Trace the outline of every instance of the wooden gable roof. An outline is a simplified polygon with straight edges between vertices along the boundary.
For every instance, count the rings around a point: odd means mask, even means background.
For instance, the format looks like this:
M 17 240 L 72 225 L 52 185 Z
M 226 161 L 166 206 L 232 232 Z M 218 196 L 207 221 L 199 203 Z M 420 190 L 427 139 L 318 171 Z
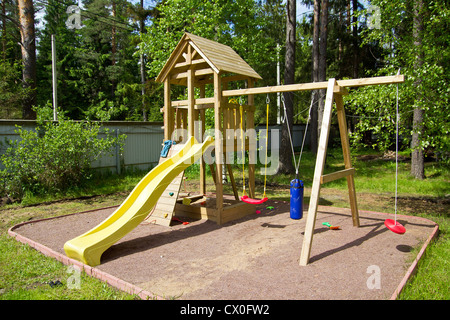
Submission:
M 215 73 L 224 72 L 232 73 L 246 76 L 257 79 L 262 79 L 257 72 L 252 69 L 232 48 L 223 44 L 194 35 L 189 33 L 185 33 L 173 51 L 156 79 L 159 82 L 163 82 L 172 72 L 177 64 L 181 63 L 184 55 L 187 51 L 187 47 L 190 46 L 194 49 Z

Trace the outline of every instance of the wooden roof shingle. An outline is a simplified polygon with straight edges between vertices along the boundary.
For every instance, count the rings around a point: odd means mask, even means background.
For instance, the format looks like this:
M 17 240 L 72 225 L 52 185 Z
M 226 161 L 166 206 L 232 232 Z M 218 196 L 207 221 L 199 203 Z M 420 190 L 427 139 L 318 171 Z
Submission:
M 246 76 L 257 79 L 262 79 L 260 75 L 255 71 L 229 46 L 204 38 L 189 33 L 185 33 L 179 42 L 157 77 L 155 81 L 163 82 L 168 76 L 182 54 L 187 51 L 187 45 L 192 46 L 197 52 L 208 64 L 215 73 L 223 72 L 227 72 Z

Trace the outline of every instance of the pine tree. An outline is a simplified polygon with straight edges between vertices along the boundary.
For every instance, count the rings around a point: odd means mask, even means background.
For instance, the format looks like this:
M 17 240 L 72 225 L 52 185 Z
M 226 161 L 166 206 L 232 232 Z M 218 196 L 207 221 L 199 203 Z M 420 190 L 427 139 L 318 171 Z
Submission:
M 77 79 L 70 75 L 71 70 L 81 66 L 75 57 L 75 48 L 79 47 L 79 41 L 75 30 L 67 28 L 66 23 L 69 16 L 67 9 L 70 5 L 74 5 L 78 3 L 73 0 L 48 0 L 45 10 L 45 14 L 43 18 L 44 26 L 39 32 L 39 36 L 37 64 L 37 82 L 38 86 L 37 95 L 37 101 L 39 106 L 44 106 L 48 104 L 52 101 L 52 68 L 51 35 L 55 35 L 56 47 L 57 79 L 58 97 L 58 107 L 70 117 L 75 119 L 79 118 L 79 106 L 83 104 L 83 96 L 78 92 L 76 84 Z
M 31 89 L 31 93 L 26 98 L 23 103 L 22 115 L 24 119 L 36 119 L 36 114 L 32 107 L 36 105 L 36 41 L 34 13 L 33 0 L 18 0 L 19 15 L 21 39 L 23 72 L 23 82 L 24 86 Z

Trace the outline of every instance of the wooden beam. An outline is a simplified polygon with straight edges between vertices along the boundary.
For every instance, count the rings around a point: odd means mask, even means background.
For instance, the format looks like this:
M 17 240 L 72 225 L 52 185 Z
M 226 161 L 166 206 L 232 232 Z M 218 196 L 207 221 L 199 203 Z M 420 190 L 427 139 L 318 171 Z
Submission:
M 209 97 L 211 98 L 198 98 L 194 100 L 195 105 L 212 104 L 215 102 L 215 98 L 213 97 Z M 171 106 L 174 107 L 180 107 L 187 106 L 188 104 L 188 100 L 174 100 L 176 101 L 171 101 Z
M 321 184 L 322 184 L 336 180 L 342 178 L 346 177 L 349 175 L 354 175 L 355 171 L 355 169 L 353 168 L 348 168 L 350 169 L 346 169 L 335 172 L 321 176 Z
M 403 83 L 405 80 L 404 75 L 397 75 L 393 76 L 384 76 L 380 77 L 362 78 L 345 80 L 341 80 L 337 81 L 338 86 L 349 87 L 356 87 L 374 85 L 381 85 L 390 84 Z
M 222 88 L 221 75 L 218 73 L 214 73 L 214 100 L 215 106 L 214 110 L 215 120 L 215 151 L 216 173 L 216 213 L 218 221 L 218 225 L 222 223 L 221 218 L 222 218 L 223 204 L 223 195 L 222 174 L 223 160 L 222 162 L 223 154 L 223 146 L 221 124 L 221 115 L 222 93 Z
M 195 97 L 194 84 L 195 79 L 193 66 L 190 66 L 187 72 L 187 88 L 188 100 L 187 98 L 188 104 L 188 128 L 189 132 L 188 134 L 188 138 L 195 135 L 194 124 L 195 119 L 194 114 Z M 188 46 L 186 62 L 191 65 L 192 57 L 192 47 Z
M 326 153 L 331 123 L 334 89 L 336 81 L 333 78 L 328 81 L 328 85 L 324 109 L 321 131 L 317 153 L 315 168 L 307 218 L 305 229 L 302 249 L 299 264 L 302 266 L 306 266 L 309 261 L 316 219 L 321 185 L 321 176 L 322 176 L 325 163 Z
M 251 198 L 255 198 L 255 178 L 256 148 L 257 148 L 256 144 L 252 144 L 252 145 L 248 147 L 249 153 L 249 164 L 248 168 L 249 178 L 248 176 L 249 195 Z M 248 95 L 248 103 L 250 108 L 246 110 L 244 108 L 246 115 L 246 126 L 245 130 L 254 130 L 254 95 Z M 247 88 L 254 88 L 254 82 L 252 78 L 247 79 Z
M 247 80 L 249 77 L 245 75 L 238 75 L 239 74 L 235 75 L 227 76 L 222 77 L 223 81 L 232 82 L 234 81 Z M 213 79 L 211 77 L 210 79 L 206 79 L 198 81 L 198 84 L 208 84 L 213 83 Z M 256 79 L 253 79 L 254 82 L 256 82 Z
M 207 68 L 203 69 L 195 70 L 194 73 L 195 76 L 199 76 L 213 74 L 214 71 L 210 68 Z M 188 71 L 184 72 L 176 73 L 170 76 L 171 80 L 177 80 L 185 78 L 189 77 L 188 76 Z
M 255 94 L 262 94 L 282 92 L 299 91 L 322 89 L 324 88 L 323 82 L 315 82 L 317 83 L 296 84 L 288 85 L 272 86 L 252 88 L 245 89 L 225 90 L 223 92 L 223 97 L 236 96 Z
M 282 92 L 302 91 L 326 89 L 328 85 L 327 80 L 322 82 L 309 83 L 262 87 L 244 89 L 228 90 L 223 90 L 223 97 L 246 95 L 251 94 L 262 94 Z M 372 85 L 392 84 L 404 82 L 404 75 L 397 75 L 395 76 L 365 78 L 337 81 L 334 91 L 341 90 L 339 87 L 356 87 Z
M 202 194 L 206 194 L 206 167 L 205 163 L 204 158 L 202 155 L 200 162 L 200 193 Z M 205 131 L 205 111 L 206 110 L 202 109 L 198 112 L 200 113 L 200 134 L 202 135 L 201 139 L 202 139 Z M 200 97 L 204 99 L 205 93 L 205 87 L 204 85 L 200 87 Z M 204 140 L 200 140 L 198 141 L 202 141 Z
M 167 77 L 164 81 L 164 124 L 165 122 L 164 131 L 164 140 L 170 140 L 171 138 L 172 132 L 174 128 L 174 121 L 173 108 L 169 107 L 171 106 L 171 88 L 170 81 Z
M 335 95 L 336 108 L 342 147 L 345 167 L 347 169 L 353 168 L 352 167 L 350 151 L 350 146 L 347 127 L 346 119 L 342 96 L 338 94 Z M 359 215 L 357 204 L 356 193 L 353 175 L 347 175 L 347 182 L 349 194 L 349 199 L 352 215 L 353 224 L 356 228 L 360 226 Z
M 201 58 L 201 59 L 192 60 L 191 63 L 183 62 L 175 64 L 174 68 L 182 68 L 190 65 L 194 65 L 203 63 L 207 63 L 206 62 L 205 60 Z

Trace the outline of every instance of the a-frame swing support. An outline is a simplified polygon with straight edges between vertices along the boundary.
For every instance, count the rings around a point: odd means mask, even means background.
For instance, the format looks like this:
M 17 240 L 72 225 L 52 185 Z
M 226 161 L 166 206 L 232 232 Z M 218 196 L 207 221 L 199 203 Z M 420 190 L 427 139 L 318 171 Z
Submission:
M 164 84 L 164 140 L 170 140 L 174 131 L 182 128 L 188 130 L 188 135 L 195 136 L 195 121 L 201 119 L 200 139 L 205 131 L 205 110 L 214 107 L 215 152 L 217 156 L 215 166 L 211 166 L 216 187 L 216 208 L 211 211 L 206 210 L 206 218 L 213 219 L 219 224 L 241 217 L 255 209 L 252 205 L 241 202 L 227 207 L 223 206 L 222 166 L 224 162 L 222 156 L 226 150 L 221 133 L 226 129 L 237 129 L 240 125 L 240 119 L 227 102 L 227 97 L 248 96 L 248 104 L 246 108 L 246 129 L 254 129 L 254 95 L 263 94 L 327 89 L 327 91 L 312 188 L 300 261 L 300 265 L 307 265 L 309 261 L 321 187 L 323 183 L 346 177 L 348 183 L 349 199 L 354 226 L 359 226 L 359 219 L 354 182 L 355 169 L 352 167 L 343 100 L 343 95 L 347 94 L 347 87 L 404 83 L 404 75 L 342 80 L 331 79 L 327 81 L 262 87 L 255 87 L 255 81 L 262 78 L 230 47 L 189 33 L 185 33 L 155 80 Z M 331 125 L 332 103 L 336 103 L 337 114 L 345 165 L 346 169 L 323 176 L 329 134 Z M 171 84 L 179 85 L 187 87 L 188 99 L 171 101 Z M 254 162 L 250 160 L 249 171 L 249 196 L 254 197 L 254 179 L 255 169 Z M 200 163 L 200 193 L 206 193 L 205 167 L 203 159 Z M 248 88 L 228 90 L 228 82 L 245 80 Z M 205 84 L 214 84 L 214 97 L 205 97 Z M 200 97 L 196 99 L 195 92 L 196 86 L 200 91 Z M 167 214 L 167 225 L 171 220 L 171 215 Z M 234 187 L 235 198 L 239 198 Z M 193 213 L 203 215 L 202 211 Z
M 315 167 L 308 212 L 302 249 L 299 263 L 303 266 L 307 265 L 309 261 L 318 207 L 321 185 L 327 182 L 346 177 L 348 186 L 350 204 L 353 224 L 356 228 L 360 226 L 359 218 L 354 181 L 354 175 L 355 171 L 351 162 L 349 141 L 342 95 L 346 94 L 346 90 L 341 90 L 341 86 L 336 89 L 336 83 L 335 79 L 330 79 L 328 83 L 322 123 L 320 134 Z M 339 129 L 343 154 L 345 169 L 327 175 L 323 175 L 330 129 L 333 103 L 335 101 L 337 112 Z
M 353 224 L 356 228 L 360 226 L 354 179 L 355 170 L 352 165 L 350 154 L 350 147 L 344 105 L 343 96 L 349 93 L 345 87 L 356 87 L 372 85 L 379 85 L 400 83 L 404 82 L 404 75 L 344 80 L 337 81 L 333 78 L 326 82 L 322 82 L 266 87 L 232 90 L 226 90 L 222 91 L 222 97 L 236 96 L 248 94 L 261 94 L 281 92 L 327 89 L 324 111 L 320 134 L 312 187 L 301 254 L 299 262 L 300 266 L 305 266 L 309 263 L 320 194 L 322 184 L 342 178 L 346 177 L 349 194 L 349 199 L 352 216 Z M 325 163 L 328 141 L 331 124 L 332 111 L 334 102 L 336 105 L 337 116 L 343 154 L 345 169 L 325 175 L 323 174 Z

